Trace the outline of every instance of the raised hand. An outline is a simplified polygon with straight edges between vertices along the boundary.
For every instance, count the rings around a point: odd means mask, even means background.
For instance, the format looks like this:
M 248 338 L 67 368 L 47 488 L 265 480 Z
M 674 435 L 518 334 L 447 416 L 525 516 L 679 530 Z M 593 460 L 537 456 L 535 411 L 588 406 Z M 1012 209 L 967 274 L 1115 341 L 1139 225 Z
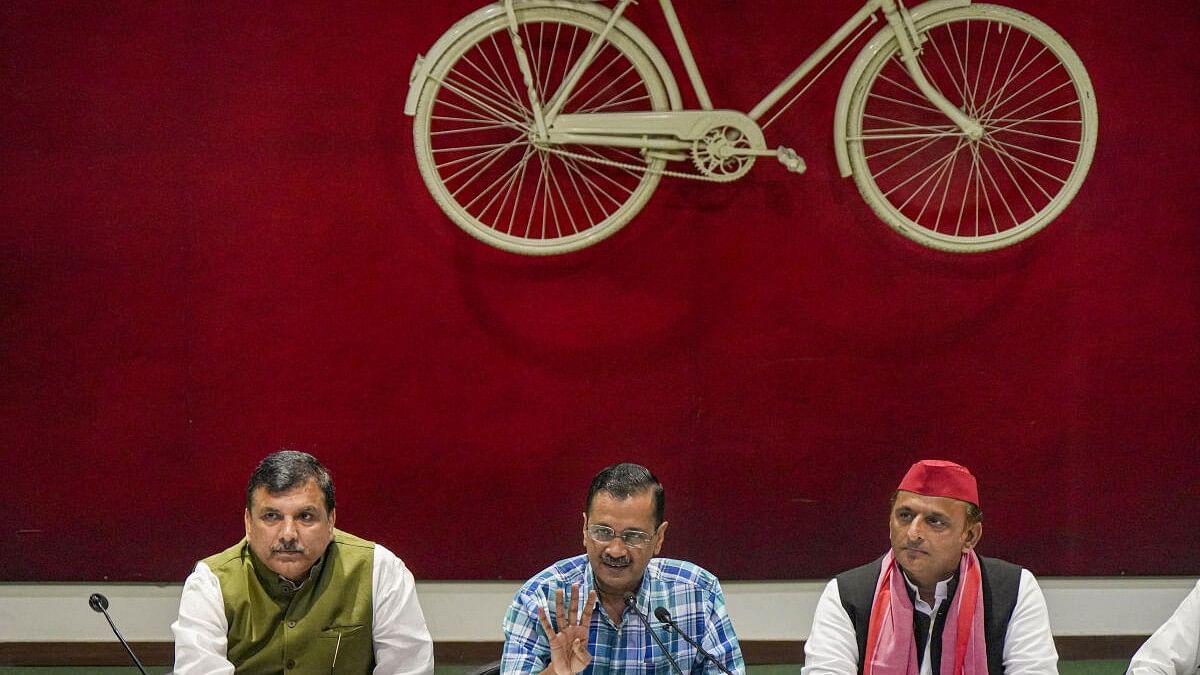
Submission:
M 574 622 L 579 610 L 579 585 L 573 583 L 569 611 L 564 612 L 564 593 L 562 588 L 556 589 L 556 615 L 560 623 L 560 630 L 556 630 L 550 620 L 544 607 L 539 607 L 539 618 L 548 638 L 551 651 L 551 662 L 545 672 L 555 675 L 574 675 L 584 670 L 591 663 L 592 657 L 588 649 L 589 628 L 597 597 L 595 591 L 590 591 L 578 622 Z

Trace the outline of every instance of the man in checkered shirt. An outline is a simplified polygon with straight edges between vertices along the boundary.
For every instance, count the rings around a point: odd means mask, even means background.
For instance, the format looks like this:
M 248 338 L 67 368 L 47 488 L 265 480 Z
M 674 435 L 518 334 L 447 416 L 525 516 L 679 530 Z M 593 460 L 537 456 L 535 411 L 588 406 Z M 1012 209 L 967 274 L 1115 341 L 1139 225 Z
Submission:
M 619 464 L 605 468 L 593 480 L 588 495 L 582 533 L 585 554 L 557 562 L 532 578 L 517 592 L 504 620 L 505 643 L 501 666 L 501 675 L 675 675 L 675 669 L 626 600 L 627 595 L 641 613 L 648 615 L 651 626 L 683 673 L 693 675 L 720 675 L 722 670 L 654 615 L 660 607 L 668 610 L 671 619 L 730 673 L 744 675 L 745 666 L 718 579 L 709 572 L 689 562 L 655 557 L 661 549 L 668 523 L 664 519 L 664 489 L 655 476 L 646 468 L 635 464 Z

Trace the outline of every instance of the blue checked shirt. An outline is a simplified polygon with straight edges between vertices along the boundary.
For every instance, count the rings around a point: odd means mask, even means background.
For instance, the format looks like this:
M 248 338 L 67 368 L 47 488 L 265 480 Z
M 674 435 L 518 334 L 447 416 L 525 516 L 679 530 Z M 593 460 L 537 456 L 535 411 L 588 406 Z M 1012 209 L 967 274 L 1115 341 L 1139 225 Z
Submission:
M 692 675 L 721 675 L 719 670 L 672 630 L 661 624 L 654 615 L 655 609 L 665 606 L 678 626 L 736 675 L 745 675 L 745 666 L 736 635 L 726 611 L 724 595 L 716 576 L 689 562 L 654 557 L 649 563 L 637 594 L 637 606 L 648 615 L 651 625 L 684 673 Z M 569 609 L 572 584 L 579 584 L 581 599 L 594 587 L 594 576 L 585 554 L 556 563 L 526 582 L 515 596 L 503 622 L 505 641 L 501 664 L 501 675 L 536 675 L 548 667 L 550 659 L 548 639 L 538 617 L 538 607 L 545 607 L 554 627 L 561 624 L 556 614 L 555 589 L 563 588 L 564 606 Z M 594 659 L 581 675 L 674 675 L 674 670 L 632 610 L 625 608 L 620 627 L 615 626 L 598 599 L 589 630 L 588 649 Z

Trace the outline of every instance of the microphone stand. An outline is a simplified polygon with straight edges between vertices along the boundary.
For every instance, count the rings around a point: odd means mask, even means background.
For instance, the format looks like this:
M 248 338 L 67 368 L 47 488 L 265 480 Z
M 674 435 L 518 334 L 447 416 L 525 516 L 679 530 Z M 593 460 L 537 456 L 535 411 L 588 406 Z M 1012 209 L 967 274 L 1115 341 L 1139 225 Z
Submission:
M 715 658 L 676 624 L 665 607 L 659 607 L 654 611 L 656 618 L 673 630 L 700 653 L 702 657 L 707 659 L 726 675 L 734 675 L 725 665 Z
M 632 609 L 670 664 L 678 675 L 683 675 L 681 668 L 652 628 L 646 615 L 637 607 L 635 596 L 631 591 L 624 594 L 624 602 L 626 606 Z
M 93 593 L 89 598 L 89 606 L 95 611 L 103 614 L 107 620 L 114 633 L 131 658 L 134 664 L 143 675 L 147 674 L 142 664 L 136 656 L 128 643 L 120 633 L 107 611 L 109 604 L 108 599 L 103 595 L 99 593 Z

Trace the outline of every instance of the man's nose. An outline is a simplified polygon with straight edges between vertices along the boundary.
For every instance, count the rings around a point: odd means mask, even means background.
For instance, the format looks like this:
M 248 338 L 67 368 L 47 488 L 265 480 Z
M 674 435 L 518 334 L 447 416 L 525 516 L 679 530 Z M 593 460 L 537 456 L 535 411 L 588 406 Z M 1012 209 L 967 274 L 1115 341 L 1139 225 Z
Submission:
M 620 558 L 624 557 L 628 554 L 629 550 L 621 536 L 616 536 L 605 548 L 605 553 L 612 558 Z
M 290 518 L 284 518 L 280 531 L 279 536 L 281 540 L 288 541 L 295 540 L 297 537 L 297 530 L 295 521 Z
M 920 540 L 924 538 L 923 535 L 924 529 L 923 520 L 916 516 L 911 522 L 908 531 L 908 537 L 913 540 Z

